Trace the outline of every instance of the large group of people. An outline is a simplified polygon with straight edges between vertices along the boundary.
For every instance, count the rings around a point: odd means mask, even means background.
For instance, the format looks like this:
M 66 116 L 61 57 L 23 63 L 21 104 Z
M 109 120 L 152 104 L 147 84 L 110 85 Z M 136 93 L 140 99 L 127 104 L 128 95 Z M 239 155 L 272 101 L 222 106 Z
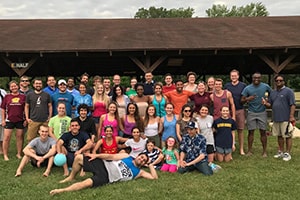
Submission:
M 80 83 L 76 86 L 73 78 L 59 80 L 57 86 L 55 76 L 47 76 L 47 86 L 43 88 L 42 79 L 36 78 L 31 82 L 34 89 L 30 89 L 30 79 L 26 76 L 22 76 L 19 84 L 16 80 L 9 83 L 9 94 L 0 89 L 1 113 L 0 120 L 1 144 L 0 153 L 2 153 L 5 161 L 9 161 L 9 146 L 12 133 L 14 128 L 16 134 L 17 158 L 22 159 L 15 175 L 17 177 L 22 176 L 22 170 L 28 162 L 37 167 L 45 166 L 47 170 L 42 174 L 46 177 L 50 174 L 55 154 L 66 154 L 67 161 L 63 166 L 64 182 L 73 180 L 78 172 L 93 172 L 92 177 L 64 188 L 51 190 L 50 194 L 54 194 L 82 189 L 88 187 L 94 187 L 113 182 L 141 177 L 152 179 L 158 178 L 156 170 L 184 173 L 195 169 L 205 175 L 212 175 L 218 165 L 213 162 L 230 162 L 233 158 L 232 153 L 238 146 L 240 155 L 253 155 L 254 129 L 259 129 L 262 146 L 262 156 L 267 157 L 267 117 L 266 108 L 272 108 L 274 125 L 272 130 L 274 135 L 278 136 L 278 152 L 274 157 L 287 161 L 291 159 L 292 127 L 294 122 L 295 98 L 293 91 L 285 85 L 284 77 L 280 74 L 274 77 L 276 87 L 273 91 L 268 84 L 261 82 L 261 74 L 257 72 L 252 75 L 252 83 L 247 85 L 239 80 L 239 73 L 236 69 L 230 72 L 231 81 L 223 86 L 223 80 L 219 78 L 209 77 L 206 84 L 203 80 L 196 83 L 197 74 L 193 72 L 187 72 L 187 82 L 180 80 L 173 81 L 172 74 L 166 74 L 164 79 L 165 85 L 160 82 L 155 82 L 151 72 L 145 72 L 145 82 L 139 83 L 135 77 L 130 80 L 130 87 L 126 88 L 121 82 L 121 78 L 118 74 L 113 76 L 113 86 L 108 77 L 93 76 L 93 87 L 88 87 L 89 75 L 85 73 L 81 76 Z M 244 135 L 245 123 L 248 130 L 248 148 L 246 153 L 244 146 Z M 234 142 L 236 129 L 238 134 L 238 145 Z M 27 146 L 22 151 L 26 131 Z M 150 172 L 145 171 L 140 167 L 148 167 Z M 243 107 L 248 104 L 247 114 Z

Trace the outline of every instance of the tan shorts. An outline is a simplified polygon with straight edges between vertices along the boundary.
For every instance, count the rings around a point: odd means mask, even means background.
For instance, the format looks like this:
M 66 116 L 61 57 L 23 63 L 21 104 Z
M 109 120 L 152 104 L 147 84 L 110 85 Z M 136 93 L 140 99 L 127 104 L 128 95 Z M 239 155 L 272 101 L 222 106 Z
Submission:
M 48 123 L 46 122 L 31 122 L 28 124 L 27 137 L 27 141 L 29 142 L 34 139 L 34 138 L 38 136 L 38 130 L 41 124 L 42 125 L 48 126 Z
M 292 133 L 294 129 L 294 127 L 291 123 L 287 122 L 274 122 L 272 128 L 272 135 L 275 136 L 281 136 L 287 138 L 292 137 Z M 288 125 L 288 129 L 287 127 Z
M 243 109 L 239 109 L 241 110 L 236 110 L 236 121 L 237 129 L 243 130 L 245 127 L 245 110 Z

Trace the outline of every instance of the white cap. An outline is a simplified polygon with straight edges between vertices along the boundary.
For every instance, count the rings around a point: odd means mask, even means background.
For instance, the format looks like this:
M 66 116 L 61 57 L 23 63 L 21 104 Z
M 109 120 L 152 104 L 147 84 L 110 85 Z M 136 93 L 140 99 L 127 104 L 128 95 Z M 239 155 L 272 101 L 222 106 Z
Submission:
M 64 79 L 61 79 L 58 81 L 58 85 L 64 84 L 67 85 L 66 81 Z

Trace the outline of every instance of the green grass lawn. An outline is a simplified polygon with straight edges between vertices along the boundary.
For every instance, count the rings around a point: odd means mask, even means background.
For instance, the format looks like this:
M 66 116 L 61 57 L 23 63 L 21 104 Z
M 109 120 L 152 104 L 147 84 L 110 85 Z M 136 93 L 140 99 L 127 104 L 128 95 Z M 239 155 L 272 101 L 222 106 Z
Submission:
M 86 189 L 81 191 L 59 194 L 55 196 L 50 196 L 48 192 L 52 189 L 66 186 L 70 183 L 61 184 L 57 182 L 63 178 L 63 172 L 62 168 L 54 168 L 48 179 L 42 176 L 44 169 L 33 168 L 30 164 L 26 166 L 21 177 L 15 178 L 14 175 L 19 162 L 14 156 L 16 154 L 14 142 L 12 142 L 10 153 L 11 161 L 5 162 L 1 156 L 0 163 L 0 200 L 10 199 L 14 200 L 23 199 L 100 199 L 110 200 L 127 199 L 132 199 L 153 200 L 164 199 L 168 200 L 205 199 L 268 199 L 272 200 L 277 199 L 299 199 L 299 192 L 300 184 L 299 180 L 300 168 L 300 139 L 293 139 L 292 159 L 288 162 L 274 159 L 272 155 L 276 153 L 277 146 L 275 137 L 269 136 L 268 147 L 269 158 L 261 158 L 261 146 L 259 141 L 258 132 L 255 136 L 254 155 L 250 157 L 240 156 L 236 151 L 233 155 L 233 161 L 229 163 L 221 163 L 222 170 L 210 177 L 206 177 L 196 172 L 183 174 L 158 173 L 160 179 L 152 181 L 140 179 L 132 181 L 108 185 L 101 188 L 91 189 Z M 84 180 L 82 176 L 76 180 Z M 91 176 L 88 173 L 86 177 Z

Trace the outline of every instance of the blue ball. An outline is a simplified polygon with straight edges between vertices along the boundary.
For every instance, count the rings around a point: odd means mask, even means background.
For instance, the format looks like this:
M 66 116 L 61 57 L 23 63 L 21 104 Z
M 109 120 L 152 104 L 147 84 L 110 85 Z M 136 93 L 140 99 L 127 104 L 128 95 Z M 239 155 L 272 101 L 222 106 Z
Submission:
M 61 154 L 56 154 L 54 158 L 54 163 L 55 165 L 60 167 L 61 166 L 62 166 L 66 163 L 67 159 L 65 154 L 59 153 Z

